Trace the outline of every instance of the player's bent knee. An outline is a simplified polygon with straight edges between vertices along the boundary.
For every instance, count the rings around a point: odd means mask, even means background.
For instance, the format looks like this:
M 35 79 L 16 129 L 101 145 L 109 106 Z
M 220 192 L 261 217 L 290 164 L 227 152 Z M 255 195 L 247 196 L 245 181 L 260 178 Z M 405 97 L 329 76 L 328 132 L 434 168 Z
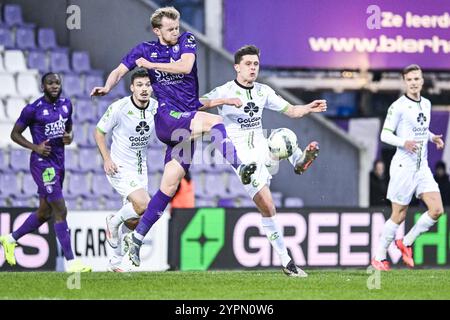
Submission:
M 142 201 L 138 202 L 134 202 L 133 204 L 133 208 L 138 215 L 142 215 L 147 208 L 148 204 L 149 203 L 145 201 Z
M 436 220 L 440 218 L 440 216 L 443 214 L 443 210 L 444 211 L 442 207 L 437 207 L 439 208 L 434 208 L 428 211 L 430 216 L 432 217 L 432 219 Z

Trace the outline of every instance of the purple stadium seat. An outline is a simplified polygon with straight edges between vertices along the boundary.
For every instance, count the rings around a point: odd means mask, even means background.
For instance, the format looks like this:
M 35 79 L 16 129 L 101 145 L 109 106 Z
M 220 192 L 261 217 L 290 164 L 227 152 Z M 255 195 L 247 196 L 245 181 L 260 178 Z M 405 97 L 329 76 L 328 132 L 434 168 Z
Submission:
M 85 92 L 88 96 L 90 94 L 91 90 L 95 87 L 100 86 L 100 87 L 104 85 L 104 82 L 103 77 L 95 74 L 87 74 L 85 78 Z
M 216 174 L 210 173 L 205 175 L 205 181 L 203 187 L 203 192 L 205 195 L 212 196 L 223 196 L 226 194 L 226 190 L 224 182 L 224 180 L 221 174 Z
M 247 196 L 247 193 L 237 175 L 234 174 L 229 176 L 228 189 L 228 196 L 232 197 Z
M 84 125 L 76 124 L 75 124 L 73 128 L 74 132 L 74 142 L 79 146 L 83 146 L 87 145 L 87 139 L 86 130 Z
M 125 88 L 125 82 L 123 81 L 118 82 L 116 85 L 111 91 L 109 94 L 111 97 L 120 98 L 122 98 L 132 93 L 128 92 L 127 91 Z
M 104 173 L 98 173 L 93 175 L 92 180 L 92 191 L 93 195 L 100 197 L 103 196 L 107 197 L 111 197 L 114 196 L 114 191 L 112 187 L 108 181 Z
M 147 160 L 147 169 L 149 173 L 153 173 L 161 171 L 163 171 L 164 167 L 164 157 L 165 153 L 161 151 L 161 149 L 150 148 L 148 149 Z
M 29 169 L 29 162 L 28 160 L 30 156 L 30 152 L 24 149 L 11 149 L 10 154 L 10 168 L 15 171 L 28 171 Z
M 90 58 L 88 52 L 84 51 L 74 51 L 72 54 L 72 69 L 77 72 L 81 73 L 82 72 L 86 72 L 91 70 L 90 62 Z
M 96 105 L 92 103 L 92 99 L 80 99 L 82 98 L 75 100 L 74 107 L 75 117 L 75 121 L 82 122 L 88 121 L 89 122 L 97 122 L 97 112 Z
M 105 199 L 105 210 L 112 210 L 116 211 L 120 209 L 123 205 L 121 197 L 116 193 L 112 195 L 114 196 L 107 199 Z
M 152 195 L 156 193 L 159 189 L 160 187 L 161 178 L 162 178 L 161 174 L 158 173 L 148 174 L 148 191 L 150 195 Z
M 84 172 L 93 171 L 95 171 L 98 167 L 100 165 L 97 160 L 98 158 L 98 152 L 96 148 L 82 148 L 80 149 L 79 150 L 79 160 L 80 170 Z
M 233 198 L 220 198 L 218 201 L 217 206 L 219 207 L 228 208 L 232 208 L 236 207 L 236 206 L 235 202 Z
M 211 198 L 200 197 L 195 199 L 195 206 L 198 207 L 217 207 L 217 202 L 215 199 Z
M 22 178 L 22 191 L 20 195 L 20 197 L 28 197 L 36 196 L 37 194 L 37 187 L 31 174 L 24 174 Z
M 113 99 L 109 99 L 105 97 L 103 97 L 97 100 L 98 110 L 98 118 L 100 119 L 106 111 L 108 108 L 114 101 Z
M 6 174 L 2 174 L 0 177 L 0 188 L 2 197 L 14 196 L 20 193 L 20 190 L 16 175 L 16 174 L 12 173 L 8 173 Z
M 78 202 L 79 197 L 77 196 L 73 196 L 67 193 L 64 193 L 64 198 L 66 205 L 67 209 L 70 211 L 79 209 Z
M 3 9 L 3 15 L 4 21 L 8 26 L 23 25 L 22 11 L 20 5 L 10 4 L 6 4 Z
M 77 150 L 71 149 L 66 149 L 65 152 L 65 169 L 72 171 L 76 171 L 80 169 L 79 168 L 78 155 Z
M 1 26 L 0 27 L 0 45 L 4 46 L 6 50 L 7 49 L 11 49 L 14 48 L 14 40 L 12 31 L 8 28 Z
M 50 28 L 40 28 L 38 31 L 38 44 L 40 48 L 44 49 L 44 50 L 57 48 L 56 38 L 54 29 Z
M 41 73 L 45 73 L 49 70 L 48 65 L 47 56 L 45 52 L 40 50 L 30 50 L 28 54 L 27 62 L 28 68 L 32 69 L 36 69 Z
M 90 194 L 88 180 L 87 175 L 82 173 L 76 174 L 78 173 L 72 173 L 69 178 L 68 189 L 68 194 L 71 196 L 79 196 L 86 195 Z
M 92 123 L 87 126 L 87 146 L 92 147 L 96 147 L 95 137 L 94 135 L 96 128 L 96 123 Z M 93 149 L 97 150 L 96 148 Z
M 57 51 L 52 51 L 50 54 L 50 70 L 54 72 L 70 72 L 69 60 L 68 53 L 63 50 L 55 50 Z
M 25 27 L 18 27 L 16 31 L 16 47 L 23 50 L 32 49 L 36 48 L 35 37 L 34 29 L 33 28 Z
M 74 73 L 67 73 L 63 75 L 63 91 L 65 95 L 70 97 L 77 96 L 82 96 L 83 94 L 81 79 L 79 75 Z
M 6 163 L 5 155 L 5 151 L 1 149 L 0 150 L 0 173 L 5 171 L 9 168 L 8 167 Z

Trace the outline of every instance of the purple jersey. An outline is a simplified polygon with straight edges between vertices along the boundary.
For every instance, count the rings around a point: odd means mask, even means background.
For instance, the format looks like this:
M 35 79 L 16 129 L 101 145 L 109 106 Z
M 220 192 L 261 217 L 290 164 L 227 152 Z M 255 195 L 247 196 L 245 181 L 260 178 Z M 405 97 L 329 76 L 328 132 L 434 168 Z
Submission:
M 203 105 L 199 102 L 197 70 L 196 62 L 194 62 L 193 68 L 189 74 L 172 74 L 156 70 L 148 70 L 149 75 L 155 95 L 159 104 L 159 108 L 168 108 L 172 110 L 184 112 L 187 111 L 195 111 Z M 172 46 L 162 45 L 159 41 L 143 42 L 135 47 L 122 59 L 122 63 L 130 70 L 134 69 L 136 65 L 135 61 L 142 57 L 151 62 L 156 63 L 168 63 L 176 61 L 180 59 L 183 53 L 192 53 L 196 54 L 196 41 L 194 35 L 188 32 L 184 32 L 178 39 L 178 43 Z
M 62 138 L 65 131 L 70 132 L 72 129 L 72 112 L 73 110 L 71 101 L 67 98 L 60 98 L 54 103 L 47 102 L 43 96 L 34 102 L 28 105 L 22 110 L 21 114 L 16 123 L 24 128 L 29 127 L 34 144 L 39 144 L 48 139 L 50 140 L 48 144 L 51 148 L 51 154 L 47 157 L 43 157 L 33 151 L 31 155 L 30 164 L 45 161 L 60 169 L 64 168 L 64 146 Z

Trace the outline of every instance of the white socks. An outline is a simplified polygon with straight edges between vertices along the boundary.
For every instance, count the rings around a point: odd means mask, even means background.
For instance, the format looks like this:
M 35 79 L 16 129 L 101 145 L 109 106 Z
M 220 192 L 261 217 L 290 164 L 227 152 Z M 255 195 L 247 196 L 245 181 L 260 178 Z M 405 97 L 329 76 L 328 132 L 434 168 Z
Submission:
M 395 223 L 390 219 L 385 222 L 381 236 L 379 242 L 377 250 L 375 257 L 375 260 L 379 261 L 386 260 L 387 250 L 389 246 L 394 239 L 397 230 L 399 226 L 399 225 Z
M 281 262 L 284 267 L 290 262 L 291 258 L 288 253 L 286 246 L 285 246 L 282 232 L 279 229 L 275 221 L 275 217 L 262 217 L 261 222 L 262 220 L 262 226 L 265 232 L 268 239 L 280 258 Z
M 429 215 L 427 210 L 427 212 L 423 213 L 419 219 L 413 227 L 404 238 L 403 241 L 404 245 L 409 246 L 411 246 L 417 237 L 421 234 L 429 230 L 437 221 L 432 219 Z
M 6 235 L 8 236 L 6 237 L 8 242 L 11 243 L 16 243 L 16 241 L 13 237 L 11 232 L 10 234 Z
M 123 222 L 129 219 L 135 218 L 136 219 L 140 217 L 135 211 L 131 202 L 128 202 L 117 212 L 111 220 L 111 222 L 115 224 L 114 225 L 118 226 Z
M 295 167 L 297 163 L 300 159 L 301 158 L 303 153 L 299 146 L 294 153 L 293 154 L 293 155 L 288 158 L 290 163 Z

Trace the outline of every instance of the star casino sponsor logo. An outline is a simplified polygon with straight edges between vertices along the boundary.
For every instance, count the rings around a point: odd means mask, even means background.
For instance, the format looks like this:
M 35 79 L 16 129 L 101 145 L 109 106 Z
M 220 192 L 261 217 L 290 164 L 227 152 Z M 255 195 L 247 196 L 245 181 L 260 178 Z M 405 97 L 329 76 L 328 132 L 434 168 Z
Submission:
M 155 73 L 156 81 L 162 85 L 171 85 L 181 83 L 182 79 L 184 79 L 184 74 L 171 74 L 157 70 L 155 70 Z
M 62 137 L 65 131 L 65 123 L 67 122 L 68 118 L 64 118 L 60 115 L 58 120 L 54 122 L 46 124 L 45 127 L 45 135 L 50 138 L 53 138 Z

